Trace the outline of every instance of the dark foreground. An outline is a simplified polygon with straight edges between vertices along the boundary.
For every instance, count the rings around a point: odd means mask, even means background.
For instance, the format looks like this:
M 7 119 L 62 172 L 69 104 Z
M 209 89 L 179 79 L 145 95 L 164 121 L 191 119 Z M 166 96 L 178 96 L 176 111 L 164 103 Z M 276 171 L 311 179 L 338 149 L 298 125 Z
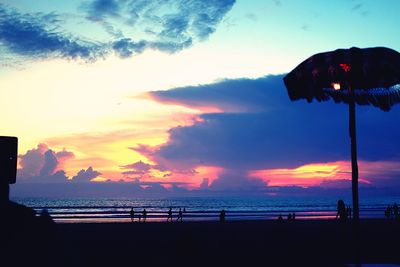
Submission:
M 222 223 L 218 222 L 146 223 L 50 224 L 37 228 L 39 232 L 24 238 L 23 229 L 16 235 L 11 235 L 8 249 L 2 251 L 6 253 L 4 258 L 13 264 L 3 266 L 82 266 L 311 266 L 345 266 L 352 263 L 400 263 L 399 243 L 400 239 L 400 222 L 381 220 L 362 220 L 358 232 L 351 223 L 343 224 L 333 220 L 309 220 L 305 221 L 235 221 Z

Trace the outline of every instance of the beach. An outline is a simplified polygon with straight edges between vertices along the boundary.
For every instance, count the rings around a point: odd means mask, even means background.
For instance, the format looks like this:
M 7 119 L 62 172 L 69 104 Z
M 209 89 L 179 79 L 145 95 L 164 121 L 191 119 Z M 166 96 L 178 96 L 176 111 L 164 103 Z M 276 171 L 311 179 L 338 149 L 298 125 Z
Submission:
M 56 224 L 52 225 L 52 231 L 42 235 L 42 249 L 37 249 L 35 257 L 52 266 L 311 266 L 348 266 L 357 262 L 381 264 L 385 263 L 400 264 L 400 255 L 398 251 L 398 241 L 400 237 L 400 222 L 392 220 L 370 219 L 360 221 L 358 231 L 351 222 L 344 223 L 334 220 L 310 220 L 282 221 L 272 220 L 211 222 L 167 222 L 101 223 L 82 223 Z

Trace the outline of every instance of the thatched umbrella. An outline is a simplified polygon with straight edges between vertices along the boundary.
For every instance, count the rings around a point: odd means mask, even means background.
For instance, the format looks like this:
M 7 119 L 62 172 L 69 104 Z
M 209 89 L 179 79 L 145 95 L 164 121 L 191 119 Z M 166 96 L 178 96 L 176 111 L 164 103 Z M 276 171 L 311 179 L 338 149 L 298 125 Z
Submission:
M 359 216 L 358 191 L 358 173 L 356 139 L 355 114 L 355 104 L 366 105 L 370 104 L 385 111 L 389 111 L 392 105 L 400 102 L 400 53 L 394 50 L 383 47 L 366 48 L 362 49 L 354 47 L 348 49 L 338 49 L 334 51 L 316 54 L 308 58 L 283 78 L 287 88 L 289 96 L 291 100 L 305 99 L 310 103 L 314 98 L 318 101 L 325 101 L 332 98 L 336 103 L 343 102 L 349 104 L 349 122 L 351 145 L 352 179 L 352 191 L 354 219 L 357 223 Z

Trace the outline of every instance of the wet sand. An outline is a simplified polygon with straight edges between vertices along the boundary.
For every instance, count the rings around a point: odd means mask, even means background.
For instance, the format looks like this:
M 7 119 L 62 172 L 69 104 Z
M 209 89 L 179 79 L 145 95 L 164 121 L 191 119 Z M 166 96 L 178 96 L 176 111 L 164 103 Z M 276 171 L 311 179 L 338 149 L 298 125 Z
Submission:
M 342 266 L 359 261 L 363 263 L 400 263 L 400 222 L 383 220 L 361 220 L 358 232 L 352 223 L 343 224 L 333 220 L 298 220 L 296 221 L 228 221 L 224 223 L 216 222 L 131 223 L 61 224 L 56 225 L 56 240 L 53 241 L 58 254 L 57 261 L 62 261 L 64 266 L 223 266 Z

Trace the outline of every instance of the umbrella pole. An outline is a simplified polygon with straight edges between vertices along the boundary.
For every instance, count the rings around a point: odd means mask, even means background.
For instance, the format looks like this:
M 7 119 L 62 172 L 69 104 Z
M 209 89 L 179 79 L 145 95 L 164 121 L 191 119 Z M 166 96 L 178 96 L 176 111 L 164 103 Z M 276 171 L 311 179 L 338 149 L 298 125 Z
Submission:
M 353 95 L 350 90 L 351 97 L 349 104 L 349 128 L 350 132 L 351 152 L 352 174 L 352 194 L 353 206 L 354 222 L 358 224 L 359 218 L 359 214 L 358 181 L 358 171 L 357 156 L 356 133 L 355 109 L 355 103 Z

